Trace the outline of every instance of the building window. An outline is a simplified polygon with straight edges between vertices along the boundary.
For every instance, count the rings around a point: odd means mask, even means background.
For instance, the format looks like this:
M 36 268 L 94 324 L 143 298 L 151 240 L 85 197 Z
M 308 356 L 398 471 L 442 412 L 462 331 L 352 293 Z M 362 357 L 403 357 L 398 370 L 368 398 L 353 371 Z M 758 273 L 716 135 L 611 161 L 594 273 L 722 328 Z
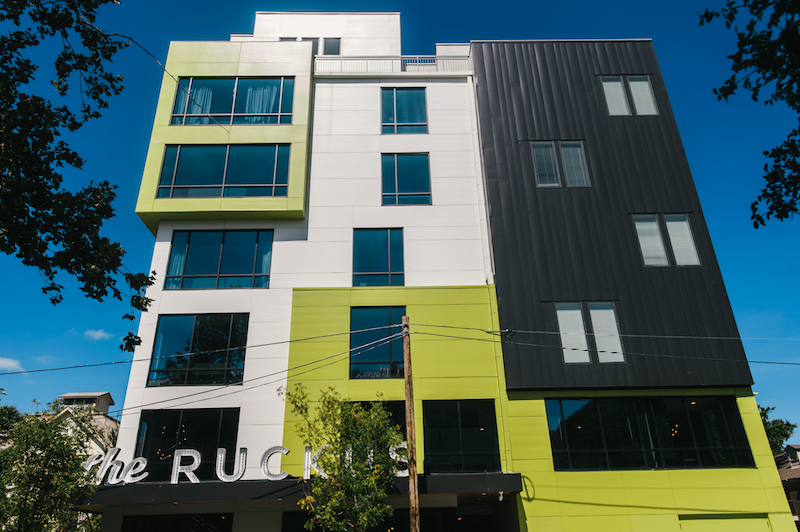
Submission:
M 244 197 L 285 197 L 288 193 L 290 146 L 281 144 L 268 144 L 266 145 L 218 145 L 166 146 L 164 159 L 157 194 L 158 198 Z
M 431 205 L 431 198 L 429 159 L 429 154 L 382 154 L 382 205 Z
M 558 187 L 562 185 L 560 175 L 564 176 L 565 185 L 569 187 L 583 187 L 590 186 L 590 182 L 584 152 L 582 141 L 536 141 L 531 143 L 537 186 L 542 187 Z
M 193 472 L 202 481 L 216 480 L 215 465 L 217 448 L 226 448 L 226 456 L 225 471 L 233 471 L 236 456 L 235 449 L 238 429 L 239 415 L 239 408 L 222 409 L 158 410 L 144 410 L 141 414 L 137 443 L 136 456 L 147 458 L 149 475 L 143 482 L 164 482 L 170 480 L 174 449 L 193 449 L 199 451 L 202 456 L 201 466 Z
M 265 288 L 269 288 L 269 280 L 273 235 L 272 229 L 264 231 L 174 231 L 173 240 L 164 289 Z
M 222 78 L 180 77 L 173 110 L 171 124 L 177 125 L 258 124 L 292 124 L 293 91 L 294 78 L 288 77 L 260 78 Z
M 700 261 L 692 234 L 687 214 L 648 214 L 644 215 L 633 215 L 634 224 L 645 266 L 669 266 L 670 262 L 659 218 L 663 221 L 671 250 L 673 264 L 677 266 L 701 266 Z
M 402 229 L 354 229 L 353 256 L 353 286 L 404 286 L 403 235 Z
M 596 352 L 596 363 L 625 362 L 614 305 L 610 302 L 566 303 L 556 303 L 556 313 L 565 363 L 569 364 L 593 362 L 591 353 Z M 585 323 L 591 327 L 590 331 L 586 330 Z M 588 315 L 588 321 L 583 317 Z
M 241 384 L 243 379 L 243 370 L 248 327 L 248 314 L 208 314 L 206 315 L 177 315 L 159 316 L 150 371 L 147 386 L 220 385 Z
M 304 37 L 300 39 L 302 40 L 300 41 L 310 41 L 312 44 L 312 55 L 316 56 L 318 54 L 319 42 L 319 38 L 315 37 Z
M 600 76 L 606 101 L 610 115 L 615 116 L 631 115 L 631 105 L 629 105 L 629 94 L 634 113 L 639 116 L 652 115 L 658 115 L 658 111 L 648 75 L 638 75 L 618 76 Z
M 700 396 L 696 397 L 641 397 L 574 399 L 545 399 L 555 470 L 598 470 L 754 467 L 753 459 L 734 396 Z
M 382 133 L 400 133 L 427 133 L 425 88 L 382 88 Z
M 405 314 L 405 307 L 356 307 L 351 309 L 350 340 L 350 379 L 381 378 L 404 378 L 404 363 L 402 341 L 401 336 L 389 340 L 388 338 L 401 331 L 402 318 Z
M 500 471 L 500 458 L 494 400 L 442 400 L 440 401 L 423 401 L 424 447 L 425 473 L 446 473 L 491 472 Z
M 341 38 L 332 38 L 328 37 L 324 39 L 323 55 L 340 55 L 340 48 Z
M 213 514 L 194 513 L 190 514 L 129 515 L 123 516 L 122 532 L 228 532 L 232 532 L 233 513 L 219 513 Z

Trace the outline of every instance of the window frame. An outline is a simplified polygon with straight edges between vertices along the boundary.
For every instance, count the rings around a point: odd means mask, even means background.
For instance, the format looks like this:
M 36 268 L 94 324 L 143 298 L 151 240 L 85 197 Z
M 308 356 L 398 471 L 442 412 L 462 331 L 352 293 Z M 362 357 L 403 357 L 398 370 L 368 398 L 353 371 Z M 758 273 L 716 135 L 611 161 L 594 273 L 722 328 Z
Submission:
M 341 56 L 341 37 L 323 37 L 322 55 L 329 56 Z M 329 53 L 328 43 L 336 41 L 336 53 Z
M 399 330 L 402 323 L 402 317 L 406 312 L 406 306 L 358 306 L 350 308 L 350 352 L 348 380 L 378 379 L 404 379 L 404 356 L 401 336 L 384 344 L 380 342 L 380 338 L 385 338 L 394 334 Z M 354 313 L 361 311 L 383 311 L 387 311 L 388 321 L 382 321 L 380 325 L 373 326 L 381 328 L 376 330 L 353 329 Z M 366 364 L 375 365 L 385 365 L 376 371 L 371 371 L 362 376 L 359 369 L 353 366 Z M 384 357 L 370 358 L 366 360 L 355 360 L 356 358 L 365 354 L 370 357 L 374 357 L 384 352 L 388 353 L 388 358 Z M 400 318 L 400 322 L 394 323 L 394 318 Z M 388 365 L 388 372 L 383 371 Z M 367 347 L 361 352 L 363 346 Z
M 529 142 L 531 157 L 533 164 L 534 179 L 537 188 L 549 188 L 553 189 L 562 188 L 589 188 L 593 186 L 586 156 L 585 140 L 534 140 Z M 578 144 L 580 149 L 582 168 L 585 178 L 586 184 L 569 184 L 570 176 L 567 170 L 567 165 L 564 156 L 564 150 L 562 144 Z M 552 154 L 556 176 L 556 183 L 541 183 L 538 166 L 534 149 L 537 145 L 541 147 L 549 145 Z
M 600 74 L 601 92 L 603 94 L 608 116 L 660 116 L 660 112 L 656 96 L 653 87 L 651 74 Z M 649 94 L 652 99 L 652 105 L 655 112 L 651 112 L 641 113 L 638 107 L 639 102 L 631 86 L 630 78 L 645 78 L 649 90 Z M 606 80 L 610 81 L 613 77 L 621 82 L 623 102 L 627 105 L 627 113 L 612 113 L 605 84 Z
M 430 172 L 430 154 L 422 152 L 410 153 L 412 152 L 406 152 L 402 153 L 381 153 L 381 176 L 382 190 L 381 197 L 382 205 L 388 206 L 432 205 L 431 177 Z M 401 176 L 400 177 L 398 159 L 405 156 L 425 156 L 426 164 L 427 192 L 400 192 Z M 385 163 L 387 157 L 393 157 L 393 182 L 394 192 L 386 190 L 387 180 L 385 173 L 386 166 Z M 401 203 L 401 197 L 414 198 L 427 198 L 427 203 Z M 394 199 L 394 203 L 386 201 L 388 199 Z
M 429 134 L 428 126 L 427 103 L 427 87 L 385 87 L 381 86 L 381 134 Z M 424 122 L 398 122 L 397 103 L 397 90 L 402 91 L 421 91 L 423 99 Z M 392 121 L 384 121 L 383 110 L 385 106 L 384 98 L 388 91 L 391 91 L 392 107 Z M 409 131 L 403 129 L 405 128 L 412 128 L 410 127 L 424 128 L 424 131 Z
M 404 255 L 405 250 L 403 228 L 354 228 L 353 233 L 353 287 L 366 286 L 405 286 Z M 358 243 L 357 234 L 364 234 L 371 231 L 387 231 L 387 261 L 388 271 L 379 271 L 357 270 L 356 263 L 364 260 L 358 254 L 375 254 L 375 249 L 368 250 L 358 249 Z M 392 247 L 393 243 L 397 243 L 399 237 L 399 242 L 400 260 L 402 267 L 401 271 L 393 269 Z M 379 279 L 379 276 L 387 276 L 387 283 L 377 283 L 379 284 L 357 282 L 357 277 L 361 277 L 365 282 L 371 278 Z
M 292 121 L 294 97 L 294 76 L 188 76 L 180 76 L 178 82 L 170 119 L 170 125 L 189 126 L 216 125 L 291 125 Z M 239 84 L 240 80 L 280 80 L 277 113 L 236 113 Z M 193 99 L 191 95 L 195 80 L 205 80 L 208 79 L 222 80 L 230 79 L 234 81 L 231 98 L 230 113 L 188 113 L 189 106 Z M 235 122 L 236 117 L 273 117 L 277 120 L 273 122 Z M 193 118 L 211 118 L 208 123 L 186 123 Z M 287 91 L 291 92 L 288 112 L 284 108 L 284 100 Z M 180 99 L 184 99 L 182 112 L 176 112 Z M 290 87 L 286 86 L 291 83 Z
M 591 365 L 598 364 L 602 365 L 627 363 L 617 308 L 619 302 L 613 301 L 565 301 L 552 303 L 555 311 L 563 363 L 570 366 L 579 365 Z M 591 310 L 607 310 L 606 306 L 612 310 L 616 327 L 616 335 L 610 335 L 609 341 L 616 341 L 619 345 L 619 351 L 608 352 L 600 349 L 596 331 L 597 325 Z M 567 323 L 560 318 L 560 311 L 580 312 L 582 331 L 577 330 L 565 332 L 563 325 Z M 576 350 L 585 352 L 586 356 L 579 360 L 570 360 L 568 354 Z M 618 354 L 619 360 L 603 360 L 605 352 L 605 358 Z M 565 334 L 567 339 L 576 341 L 570 342 L 565 342 Z M 571 335 L 583 335 L 572 339 Z
M 662 268 L 666 267 L 687 268 L 703 267 L 703 263 L 692 226 L 691 217 L 691 213 L 632 213 L 631 217 L 642 263 L 645 268 Z M 654 218 L 656 226 L 658 230 L 658 237 L 662 248 L 664 252 L 664 263 L 654 264 L 648 264 L 643 251 L 642 239 L 637 224 L 637 219 L 644 219 L 645 217 Z M 670 232 L 666 217 L 684 217 L 687 232 L 690 239 L 692 250 L 696 258 L 696 263 L 679 262 L 675 250 L 673 235 Z

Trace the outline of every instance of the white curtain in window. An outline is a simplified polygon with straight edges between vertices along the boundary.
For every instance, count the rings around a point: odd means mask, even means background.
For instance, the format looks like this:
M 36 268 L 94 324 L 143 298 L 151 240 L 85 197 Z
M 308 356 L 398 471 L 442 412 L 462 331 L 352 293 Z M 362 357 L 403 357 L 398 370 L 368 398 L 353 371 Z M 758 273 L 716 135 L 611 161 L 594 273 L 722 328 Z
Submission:
M 588 363 L 590 360 L 580 305 L 579 303 L 556 303 L 556 309 L 558 322 L 565 363 Z
M 191 100 L 190 100 L 187 113 L 190 114 L 209 114 L 211 107 L 213 91 L 210 87 L 198 87 L 200 88 L 193 89 L 191 93 Z
M 246 92 L 245 113 L 264 114 L 277 111 L 278 106 L 277 102 L 279 97 L 280 84 L 276 85 L 272 84 L 267 86 L 253 87 L 247 88 Z
M 634 220 L 637 234 L 645 265 L 650 266 L 667 266 L 669 265 L 660 230 L 659 229 L 657 219 L 655 215 L 635 215 Z
M 564 171 L 566 175 L 567 186 L 589 186 L 589 180 L 582 146 L 580 142 L 561 142 L 562 157 L 564 165 Z
M 700 262 L 690 228 L 687 215 L 682 214 L 676 215 L 664 215 L 667 231 L 677 266 L 687 266 L 700 265 Z
M 629 76 L 628 79 L 635 109 L 637 115 L 657 115 L 658 113 L 654 97 L 648 76 Z
M 631 115 L 621 76 L 604 76 L 602 79 L 602 84 L 609 110 L 610 115 Z
M 617 362 L 624 362 L 624 358 L 613 303 L 589 303 L 589 309 L 599 361 L 600 363 Z

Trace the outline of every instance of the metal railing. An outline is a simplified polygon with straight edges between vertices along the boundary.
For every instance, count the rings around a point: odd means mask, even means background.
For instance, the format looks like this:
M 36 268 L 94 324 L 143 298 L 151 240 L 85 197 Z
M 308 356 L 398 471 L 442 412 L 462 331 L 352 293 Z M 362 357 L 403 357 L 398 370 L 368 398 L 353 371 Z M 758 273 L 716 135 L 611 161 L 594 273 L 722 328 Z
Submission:
M 318 56 L 315 60 L 315 74 L 326 73 L 398 73 L 407 72 L 411 73 L 428 72 L 467 72 L 471 70 L 468 57 L 450 56 L 415 56 L 373 57 L 330 57 Z

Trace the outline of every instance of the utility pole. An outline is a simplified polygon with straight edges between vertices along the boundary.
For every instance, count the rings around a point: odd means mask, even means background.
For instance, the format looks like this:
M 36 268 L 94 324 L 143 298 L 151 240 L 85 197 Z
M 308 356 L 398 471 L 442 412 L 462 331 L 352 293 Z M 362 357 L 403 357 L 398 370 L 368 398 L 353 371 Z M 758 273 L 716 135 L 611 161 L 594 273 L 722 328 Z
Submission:
M 409 326 L 409 316 L 402 316 L 405 388 L 406 426 L 408 446 L 408 457 L 410 506 L 409 510 L 410 520 L 410 532 L 420 532 L 419 507 L 419 499 L 415 439 L 415 425 L 411 357 Z

